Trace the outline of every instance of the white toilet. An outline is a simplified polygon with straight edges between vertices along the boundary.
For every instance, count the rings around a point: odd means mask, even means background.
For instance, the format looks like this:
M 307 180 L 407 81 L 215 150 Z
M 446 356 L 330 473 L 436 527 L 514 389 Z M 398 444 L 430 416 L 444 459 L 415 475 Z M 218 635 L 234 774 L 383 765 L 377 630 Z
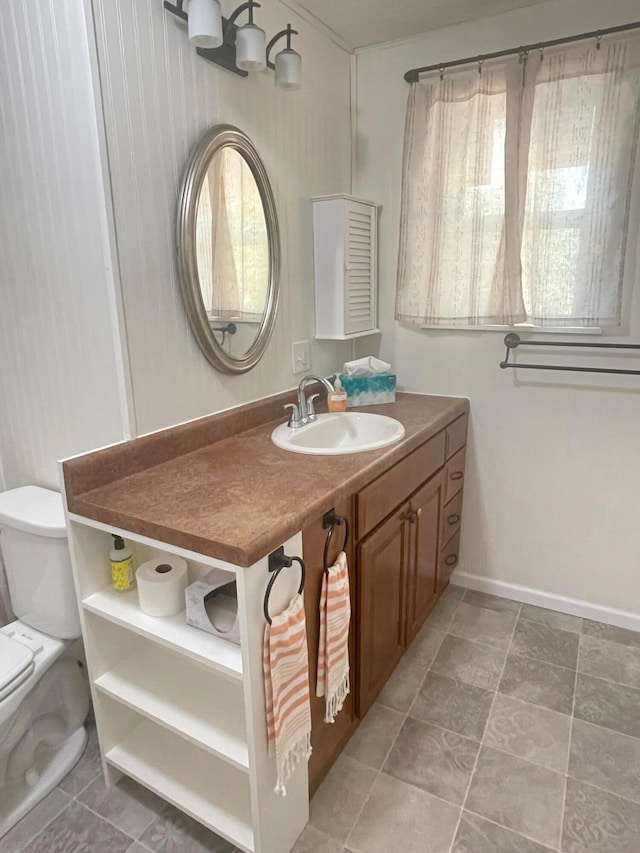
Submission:
M 61 494 L 31 485 L 0 493 L 0 546 L 16 621 L 0 629 L 0 837 L 56 786 L 82 755 L 87 739 L 84 723 L 89 709 L 89 689 L 80 667 L 79 658 L 70 647 L 81 631 L 72 577 Z

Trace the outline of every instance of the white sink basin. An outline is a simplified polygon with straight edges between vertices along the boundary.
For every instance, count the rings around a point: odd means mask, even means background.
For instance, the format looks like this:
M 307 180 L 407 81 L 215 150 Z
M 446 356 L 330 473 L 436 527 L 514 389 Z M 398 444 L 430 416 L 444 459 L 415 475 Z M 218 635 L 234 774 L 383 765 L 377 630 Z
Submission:
M 308 425 L 294 430 L 286 424 L 281 424 L 272 432 L 272 440 L 276 446 L 289 451 L 306 454 L 321 455 L 337 455 L 357 453 L 380 448 L 394 443 L 404 438 L 405 430 L 402 424 L 397 420 L 386 416 L 368 413 L 344 412 L 317 415 L 317 420 Z

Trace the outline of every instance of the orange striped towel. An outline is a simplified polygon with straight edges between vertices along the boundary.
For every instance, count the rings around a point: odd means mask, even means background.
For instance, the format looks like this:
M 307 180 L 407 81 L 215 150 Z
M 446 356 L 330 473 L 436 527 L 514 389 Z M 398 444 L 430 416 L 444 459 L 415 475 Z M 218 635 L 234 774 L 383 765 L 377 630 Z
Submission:
M 347 555 L 341 551 L 334 566 L 325 571 L 322 584 L 320 607 L 320 636 L 316 693 L 317 697 L 326 696 L 325 722 L 333 723 L 350 691 L 349 666 L 349 629 L 351 612 Z
M 266 708 L 269 754 L 276 756 L 277 778 L 276 793 L 286 796 L 286 783 L 301 760 L 308 760 L 311 754 L 311 715 L 310 711 L 308 654 L 304 602 L 302 595 L 296 594 L 286 609 L 280 615 L 272 617 L 272 624 L 265 627 L 263 661 L 265 681 Z

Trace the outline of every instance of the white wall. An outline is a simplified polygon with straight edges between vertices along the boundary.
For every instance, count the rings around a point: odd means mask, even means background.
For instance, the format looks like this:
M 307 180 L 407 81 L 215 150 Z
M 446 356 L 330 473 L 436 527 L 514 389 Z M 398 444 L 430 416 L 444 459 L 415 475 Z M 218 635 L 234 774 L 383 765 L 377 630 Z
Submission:
M 90 68 L 91 60 L 83 2 L 61 3 L 56 0 L 4 0 L 0 5 L 0 348 L 0 452 L 5 488 L 32 483 L 58 488 L 57 460 L 122 438 L 124 430 L 119 391 L 123 378 L 111 327 L 114 300 L 111 286 L 106 214 Z
M 449 28 L 407 41 L 361 51 L 357 58 L 357 137 L 355 191 L 382 203 L 380 323 L 383 332 L 381 354 L 396 365 L 400 381 L 408 390 L 469 396 L 472 409 L 472 428 L 465 499 L 461 571 L 640 613 L 640 466 L 639 462 L 640 384 L 637 377 L 579 377 L 575 374 L 500 371 L 498 365 L 504 354 L 503 332 L 424 332 L 401 327 L 393 320 L 397 255 L 403 130 L 408 89 L 402 75 L 410 68 L 638 20 L 638 0 L 556 0 L 548 3 Z M 631 317 L 631 340 L 640 341 L 640 297 L 636 292 Z
M 140 434 L 292 387 L 297 382 L 291 371 L 291 341 L 313 338 L 314 326 L 310 196 L 350 190 L 350 56 L 276 0 L 265 0 L 255 19 L 270 35 L 290 21 L 300 33 L 295 46 L 303 54 L 303 88 L 295 94 L 275 90 L 271 72 L 245 80 L 199 58 L 189 44 L 183 24 L 165 10 L 160 0 L 94 0 L 119 257 L 137 429 Z M 268 351 L 256 369 L 242 376 L 227 376 L 215 371 L 201 354 L 187 324 L 176 277 L 174 226 L 179 185 L 193 146 L 206 130 L 218 123 L 236 124 L 252 138 L 264 161 L 274 189 L 282 237 L 282 291 L 277 323 Z M 313 343 L 313 370 L 328 374 L 351 354 L 348 344 Z M 235 4 L 223 0 L 223 11 L 228 15 Z

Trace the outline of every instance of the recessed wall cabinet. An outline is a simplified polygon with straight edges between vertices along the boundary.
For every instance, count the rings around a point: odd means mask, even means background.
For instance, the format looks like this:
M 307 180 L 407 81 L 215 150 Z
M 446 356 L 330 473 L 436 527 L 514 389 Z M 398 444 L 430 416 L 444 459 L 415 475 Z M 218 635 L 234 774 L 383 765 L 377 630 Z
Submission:
M 314 243 L 316 334 L 317 339 L 345 340 L 377 333 L 377 226 L 378 208 L 376 204 L 345 195 L 312 198 L 313 209 Z

